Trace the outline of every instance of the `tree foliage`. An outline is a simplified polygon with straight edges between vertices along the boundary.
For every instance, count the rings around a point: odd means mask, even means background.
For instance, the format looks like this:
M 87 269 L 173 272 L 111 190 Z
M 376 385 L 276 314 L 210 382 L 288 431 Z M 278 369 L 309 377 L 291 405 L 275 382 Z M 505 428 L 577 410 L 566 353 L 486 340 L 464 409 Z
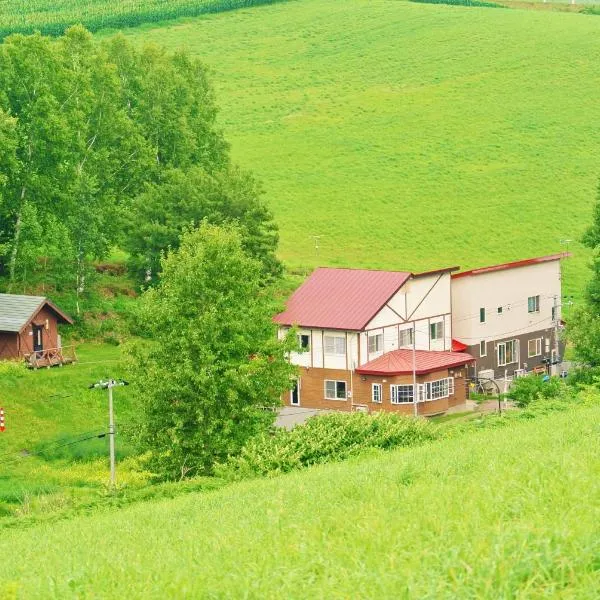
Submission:
M 183 51 L 172 55 L 154 45 L 136 49 L 121 35 L 99 44 L 80 26 L 69 29 L 64 36 L 54 40 L 38 34 L 9 36 L 0 46 L 0 264 L 9 275 L 10 287 L 48 283 L 85 292 L 90 261 L 105 257 L 113 245 L 129 239 L 128 234 L 141 223 L 150 231 L 155 225 L 145 203 L 152 200 L 163 204 L 155 226 L 160 227 L 162 219 L 169 223 L 169 235 L 162 236 L 163 246 L 155 236 L 150 250 L 147 243 L 128 243 L 134 262 L 156 268 L 161 251 L 175 244 L 184 226 L 208 216 L 214 223 L 237 219 L 248 236 L 246 248 L 261 248 L 253 254 L 264 261 L 266 271 L 277 273 L 279 265 L 274 256 L 277 241 L 271 216 L 259 199 L 260 191 L 250 177 L 240 174 L 230 163 L 228 147 L 216 123 L 216 106 L 203 64 Z M 190 177 L 196 185 L 184 220 L 176 213 L 181 207 L 167 198 L 178 182 Z M 219 207 L 227 213 L 216 216 Z M 189 185 L 181 193 L 191 193 Z
M 140 441 L 143 449 L 150 451 L 149 468 L 162 478 L 178 478 L 185 475 L 210 472 L 214 463 L 238 452 L 247 440 L 272 424 L 275 413 L 262 409 L 279 406 L 281 393 L 290 387 L 296 369 L 287 361 L 287 353 L 296 347 L 294 335 L 278 341 L 272 318 L 274 307 L 269 290 L 264 288 L 261 264 L 244 251 L 240 227 L 211 225 L 205 221 L 197 228 L 184 233 L 179 249 L 170 252 L 161 261 L 161 274 L 158 284 L 144 293 L 141 300 L 140 321 L 151 340 L 139 343 L 132 353 L 132 379 L 141 414 Z

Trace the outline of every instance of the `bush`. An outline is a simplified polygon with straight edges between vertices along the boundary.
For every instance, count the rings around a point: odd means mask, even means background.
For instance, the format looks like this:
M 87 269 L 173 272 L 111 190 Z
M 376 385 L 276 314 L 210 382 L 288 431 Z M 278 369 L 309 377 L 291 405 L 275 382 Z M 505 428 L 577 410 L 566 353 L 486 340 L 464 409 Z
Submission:
M 514 380 L 513 385 L 508 395 L 520 409 L 526 407 L 536 399 L 548 399 L 558 397 L 562 392 L 565 384 L 555 377 L 548 379 L 535 375 L 525 376 Z
M 0 376 L 21 377 L 25 375 L 27 371 L 26 365 L 23 360 L 0 360 Z
M 251 439 L 244 447 L 239 455 L 229 457 L 226 463 L 217 467 L 217 474 L 228 479 L 243 479 L 253 477 L 285 473 L 312 465 L 341 460 L 357 455 L 371 449 L 389 449 L 414 446 L 439 437 L 438 429 L 427 420 L 384 413 L 372 415 L 361 413 L 331 413 L 309 419 L 306 424 L 289 431 L 280 429 L 271 434 L 265 434 Z

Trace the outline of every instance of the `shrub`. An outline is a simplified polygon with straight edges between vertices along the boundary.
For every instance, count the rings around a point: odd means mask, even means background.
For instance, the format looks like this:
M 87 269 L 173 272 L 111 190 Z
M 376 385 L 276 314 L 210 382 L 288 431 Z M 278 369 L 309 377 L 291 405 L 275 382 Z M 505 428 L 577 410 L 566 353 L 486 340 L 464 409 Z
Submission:
M 518 407 L 522 408 L 526 407 L 535 400 L 540 398 L 547 399 L 559 397 L 565 386 L 558 378 L 552 377 L 548 379 L 535 375 L 528 376 L 516 379 L 508 395 L 515 403 Z
M 27 371 L 25 362 L 22 360 L 18 361 L 14 360 L 2 360 L 0 363 L 0 376 L 20 377 L 24 375 Z
M 372 415 L 361 413 L 331 413 L 309 419 L 305 424 L 290 431 L 282 430 L 252 438 L 244 447 L 239 455 L 233 456 L 217 468 L 217 474 L 228 479 L 242 479 L 251 477 L 280 474 L 312 465 L 341 460 L 351 457 L 372 449 L 388 450 L 393 448 L 414 446 L 439 437 L 438 429 L 427 420 L 384 413 Z

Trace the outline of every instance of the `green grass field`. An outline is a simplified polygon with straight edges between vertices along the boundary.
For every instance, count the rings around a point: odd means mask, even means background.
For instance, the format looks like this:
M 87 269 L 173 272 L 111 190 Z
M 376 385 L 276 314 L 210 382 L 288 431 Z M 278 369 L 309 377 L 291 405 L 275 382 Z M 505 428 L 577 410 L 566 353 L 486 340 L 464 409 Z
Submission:
M 235 598 L 490 598 L 595 598 L 600 585 L 600 436 L 600 408 L 578 410 L 385 455 L 315 468 L 270 480 L 249 481 L 214 492 L 149 503 L 22 530 L 5 530 L 0 538 L 0 595 L 5 598 Z
M 600 169 L 600 104 L 596 101 L 600 78 L 600 19 L 584 15 L 538 11 L 503 10 L 424 5 L 394 0 L 301 0 L 294 2 L 222 14 L 154 28 L 146 26 L 127 33 L 141 43 L 156 42 L 173 50 L 183 46 L 202 58 L 212 70 L 221 110 L 220 118 L 237 162 L 264 180 L 268 201 L 281 228 L 281 257 L 295 270 L 320 264 L 405 269 L 426 269 L 452 264 L 470 267 L 562 250 L 560 239 L 571 239 L 575 258 L 565 266 L 565 289 L 578 294 L 586 279 L 588 254 L 576 243 L 590 218 Z M 320 254 L 316 255 L 313 235 L 320 235 Z
M 94 0 L 29 0 L 25 2 L 18 0 L 0 0 L 0 38 L 14 32 L 23 33 L 31 33 L 36 30 L 49 35 L 61 35 L 66 28 L 74 24 L 83 23 L 88 29 L 95 31 L 109 27 L 128 27 L 151 22 L 161 22 L 166 20 L 209 13 L 215 13 L 286 0 Z

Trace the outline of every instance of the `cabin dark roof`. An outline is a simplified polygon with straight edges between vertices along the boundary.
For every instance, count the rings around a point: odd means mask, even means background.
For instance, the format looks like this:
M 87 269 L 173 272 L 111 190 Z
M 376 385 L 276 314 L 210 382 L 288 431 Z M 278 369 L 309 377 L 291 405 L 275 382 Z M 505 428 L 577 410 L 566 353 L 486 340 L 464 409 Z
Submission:
M 46 304 L 58 315 L 59 322 L 72 323 L 72 319 L 57 307 L 45 297 L 24 295 L 6 294 L 0 294 L 0 331 L 19 333 L 35 316 Z

